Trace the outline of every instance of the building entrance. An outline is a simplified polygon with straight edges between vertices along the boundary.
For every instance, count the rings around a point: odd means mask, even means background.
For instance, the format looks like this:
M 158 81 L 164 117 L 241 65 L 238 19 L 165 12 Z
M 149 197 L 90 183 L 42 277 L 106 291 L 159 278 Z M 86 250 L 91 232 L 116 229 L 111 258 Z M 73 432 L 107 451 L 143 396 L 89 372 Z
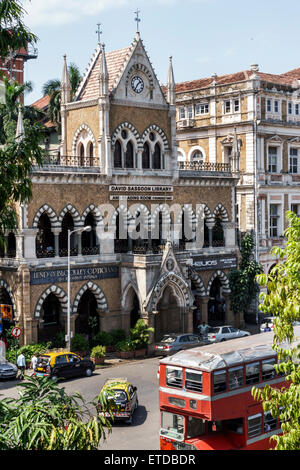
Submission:
M 81 298 L 78 305 L 78 316 L 75 323 L 75 332 L 81 334 L 85 334 L 90 336 L 96 334 L 99 330 L 99 316 L 97 310 L 97 301 L 94 294 L 89 289 L 84 292 Z
M 208 324 L 213 326 L 216 325 L 220 325 L 224 324 L 225 320 L 226 310 L 226 305 L 224 297 L 222 295 L 222 287 L 220 279 L 217 276 L 212 283 L 210 290 L 209 296 L 208 309 Z

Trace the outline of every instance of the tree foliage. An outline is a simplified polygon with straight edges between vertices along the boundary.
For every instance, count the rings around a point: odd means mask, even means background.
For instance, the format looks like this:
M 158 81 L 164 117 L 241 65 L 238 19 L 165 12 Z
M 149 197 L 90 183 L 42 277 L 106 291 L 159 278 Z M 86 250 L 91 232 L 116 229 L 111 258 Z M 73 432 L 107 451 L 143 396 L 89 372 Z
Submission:
M 103 407 L 107 407 L 107 397 L 102 393 L 91 402 L 86 402 L 79 393 L 70 396 L 66 394 L 65 389 L 47 378 L 39 378 L 29 377 L 25 383 L 20 384 L 19 399 L 6 398 L 0 401 L 0 450 L 97 450 L 101 441 L 106 439 L 107 433 L 111 432 L 111 424 L 105 417 L 96 415 L 99 402 Z
M 19 0 L 1 0 L 0 5 L 0 57 L 7 57 L 11 51 L 16 51 L 23 47 L 27 48 L 28 43 L 34 43 L 37 41 L 37 37 L 26 27 L 22 20 L 23 17 L 26 13 Z
M 300 219 L 292 212 L 288 212 L 289 227 L 286 231 L 287 242 L 284 248 L 275 247 L 272 251 L 280 260 L 268 275 L 262 273 L 258 278 L 259 283 L 267 288 L 269 292 L 260 294 L 261 301 L 260 308 L 264 313 L 274 315 L 274 336 L 273 347 L 277 352 L 280 364 L 276 366 L 277 371 L 285 374 L 286 386 L 281 389 L 277 389 L 267 386 L 262 390 L 254 388 L 252 392 L 254 397 L 262 402 L 264 410 L 270 411 L 273 417 L 279 417 L 283 432 L 282 436 L 273 435 L 271 439 L 276 440 L 276 450 L 300 450 L 300 370 L 299 366 L 300 348 L 292 344 L 294 337 L 294 329 L 293 322 L 300 319 Z
M 0 240 L 3 245 L 3 236 L 6 228 L 10 230 L 17 228 L 17 219 L 15 207 L 16 203 L 26 203 L 30 198 L 32 194 L 32 186 L 30 177 L 30 173 L 33 165 L 41 165 L 44 153 L 40 145 L 42 141 L 44 129 L 43 125 L 36 120 L 41 116 L 37 111 L 32 109 L 28 106 L 21 106 L 18 100 L 25 90 L 31 88 L 31 85 L 27 83 L 20 85 L 16 82 L 12 82 L 5 78 L 5 90 L 6 102 L 0 105 L 0 149 Z M 20 105 L 22 110 L 25 135 L 20 139 L 15 139 L 16 133 L 18 110 Z
M 253 300 L 259 291 L 259 287 L 255 277 L 262 272 L 262 267 L 255 261 L 253 256 L 254 242 L 251 234 L 246 234 L 241 241 L 241 260 L 239 265 L 239 269 L 232 269 L 229 274 L 229 284 L 231 292 L 230 296 L 231 310 L 235 313 L 242 312 L 246 313 Z
M 42 90 L 43 95 L 49 95 L 50 99 L 49 101 L 48 114 L 49 119 L 54 123 L 58 124 L 57 125 L 58 132 L 60 132 L 61 126 L 61 117 L 60 113 L 61 99 L 61 81 L 58 79 L 50 79 L 43 85 Z M 77 64 L 71 63 L 68 68 L 68 73 L 71 87 L 70 96 L 71 102 L 81 81 L 81 75 Z

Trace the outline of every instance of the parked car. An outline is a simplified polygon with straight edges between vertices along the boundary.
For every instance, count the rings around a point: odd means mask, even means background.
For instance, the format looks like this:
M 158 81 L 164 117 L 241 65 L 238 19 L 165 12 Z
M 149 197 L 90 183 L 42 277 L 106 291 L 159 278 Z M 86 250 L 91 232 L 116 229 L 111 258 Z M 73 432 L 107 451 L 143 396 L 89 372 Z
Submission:
M 266 328 L 266 323 L 268 323 L 268 325 L 271 329 L 273 332 L 274 326 L 274 321 L 275 317 L 274 316 L 272 317 L 268 317 L 264 318 L 264 322 L 260 324 L 260 332 L 264 332 L 265 326 Z M 300 321 L 299 320 L 292 322 L 293 326 L 298 326 L 300 325 Z
M 154 347 L 156 354 L 163 355 L 170 355 L 175 353 L 181 350 L 187 349 L 203 345 L 204 343 L 199 335 L 195 334 L 179 333 L 181 334 L 171 333 L 163 336 L 160 342 L 156 343 Z
M 265 319 L 264 317 L 264 321 L 265 322 L 261 323 L 260 328 L 260 332 L 264 332 L 264 330 L 266 326 L 267 322 L 268 324 L 268 325 L 271 329 L 273 332 L 273 326 L 274 328 L 273 321 L 275 317 L 266 317 Z
M 4 357 L 0 357 L 0 379 L 15 379 L 17 375 L 18 371 L 17 366 L 7 361 Z
M 214 343 L 232 339 L 237 338 L 245 337 L 250 335 L 251 334 L 247 331 L 240 330 L 236 328 L 229 325 L 224 325 L 226 326 L 212 327 L 210 328 L 208 332 L 207 338 L 210 343 Z
M 69 352 L 57 352 L 55 353 L 50 353 L 44 354 L 38 358 L 38 362 L 34 374 L 37 377 L 50 377 L 54 380 L 58 378 L 69 378 L 84 375 L 90 377 L 95 369 L 95 364 L 88 358 L 82 358 L 76 354 Z
M 101 390 L 105 393 L 108 403 L 107 408 L 103 409 L 99 403 L 98 408 L 98 414 L 109 418 L 113 417 L 113 420 L 120 420 L 126 421 L 127 424 L 131 424 L 132 422 L 134 412 L 138 407 L 137 387 L 133 386 L 126 378 L 112 378 L 107 380 Z

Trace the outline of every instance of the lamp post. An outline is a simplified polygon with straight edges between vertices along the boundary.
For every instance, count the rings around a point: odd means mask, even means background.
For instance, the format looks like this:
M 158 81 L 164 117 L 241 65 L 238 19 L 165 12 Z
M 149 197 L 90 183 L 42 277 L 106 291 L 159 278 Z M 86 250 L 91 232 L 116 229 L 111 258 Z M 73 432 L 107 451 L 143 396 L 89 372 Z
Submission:
M 71 345 L 71 341 L 70 320 L 70 238 L 73 233 L 77 232 L 81 233 L 87 231 L 91 231 L 91 226 L 86 226 L 81 228 L 73 230 L 68 229 L 68 260 L 67 269 L 68 273 L 67 280 L 67 294 L 68 298 L 67 311 L 67 332 L 66 339 L 68 351 L 70 351 Z

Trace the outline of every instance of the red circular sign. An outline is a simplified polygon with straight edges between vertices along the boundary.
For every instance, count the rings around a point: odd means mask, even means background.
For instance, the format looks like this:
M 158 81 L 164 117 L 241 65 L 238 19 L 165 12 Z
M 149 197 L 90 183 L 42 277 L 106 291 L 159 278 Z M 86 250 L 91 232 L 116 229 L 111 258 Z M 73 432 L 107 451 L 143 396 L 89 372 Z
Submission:
M 16 337 L 17 339 L 21 334 L 21 329 L 17 327 L 14 327 L 11 332 L 12 336 Z

